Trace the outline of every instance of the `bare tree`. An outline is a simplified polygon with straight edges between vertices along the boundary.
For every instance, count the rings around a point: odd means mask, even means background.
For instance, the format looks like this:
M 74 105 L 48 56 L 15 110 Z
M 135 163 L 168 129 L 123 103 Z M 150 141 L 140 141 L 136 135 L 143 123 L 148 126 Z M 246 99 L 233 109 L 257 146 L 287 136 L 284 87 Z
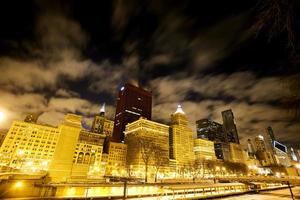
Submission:
M 193 181 L 194 183 L 197 177 L 198 179 L 198 177 L 201 173 L 201 172 L 203 169 L 201 163 L 196 161 L 192 161 L 194 162 L 191 162 L 185 165 L 185 167 L 191 176 L 192 176 Z
M 158 146 L 156 144 L 155 147 L 153 150 L 154 161 L 153 165 L 154 163 L 155 173 L 155 182 L 157 182 L 157 177 L 158 173 L 162 166 L 166 164 L 166 161 L 163 156 L 161 156 L 164 150 Z
M 141 150 L 142 159 L 144 163 L 145 167 L 145 182 L 149 181 L 148 180 L 148 170 L 149 164 L 153 155 L 153 151 L 155 147 L 152 142 L 148 139 L 143 138 L 138 138 L 138 142 Z

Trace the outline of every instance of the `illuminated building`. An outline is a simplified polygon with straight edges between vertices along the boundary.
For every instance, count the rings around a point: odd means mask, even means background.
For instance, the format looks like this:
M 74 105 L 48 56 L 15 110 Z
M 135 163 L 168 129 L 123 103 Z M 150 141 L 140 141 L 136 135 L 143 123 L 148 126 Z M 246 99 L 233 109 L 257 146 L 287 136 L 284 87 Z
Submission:
M 218 159 L 226 161 L 230 161 L 230 153 L 229 144 L 227 143 L 217 142 L 214 144 L 215 154 L 217 158 Z
M 231 109 L 229 110 L 222 111 L 223 124 L 223 128 L 225 135 L 225 140 L 226 142 L 235 143 L 239 144 L 239 141 L 237 129 L 234 120 L 234 116 L 232 111 Z
M 251 139 L 248 139 L 247 142 L 247 148 L 248 154 L 250 158 L 254 158 L 255 156 L 255 150 L 252 143 Z
M 24 120 L 24 122 L 33 123 L 37 123 L 38 118 L 40 114 L 41 113 L 29 113 L 31 114 L 27 114 Z
M 193 152 L 194 144 L 193 132 L 192 130 L 188 125 L 188 120 L 180 105 L 178 105 L 176 112 L 171 115 L 170 137 L 170 158 L 177 160 L 177 164 L 182 166 L 189 163 L 193 162 L 195 159 L 194 150 Z
M 213 141 L 221 142 L 225 142 L 225 139 L 222 125 L 218 123 L 208 119 L 203 119 L 196 121 L 197 133 L 197 138 L 207 139 Z
M 143 176 L 144 171 L 145 167 L 145 163 L 143 157 L 149 156 L 149 161 L 148 165 L 153 169 L 158 158 L 161 162 L 161 171 L 168 171 L 169 167 L 169 126 L 152 121 L 140 117 L 140 119 L 134 122 L 130 123 L 126 126 L 125 135 L 125 142 L 128 146 L 127 147 L 127 165 L 133 169 L 137 176 Z M 155 156 L 154 153 L 155 150 L 159 150 L 159 155 Z M 151 172 L 151 170 L 147 172 Z
M 257 158 L 260 162 L 262 166 L 270 166 L 276 164 L 276 163 L 273 153 L 269 151 L 260 151 L 256 153 L 256 156 Z
M 109 142 L 108 152 L 108 156 L 106 162 L 106 175 L 119 176 L 126 176 L 126 164 L 127 148 L 127 144 L 111 142 Z
M 261 135 L 257 136 L 256 136 L 254 141 L 255 141 L 256 152 L 257 151 L 266 151 L 266 145 L 264 139 L 265 138 Z
M 256 156 L 259 161 L 260 161 L 262 166 L 268 166 L 276 164 L 274 156 L 272 151 L 268 151 L 266 147 L 265 140 L 264 142 L 264 137 L 261 135 L 257 136 L 256 136 L 254 140 L 255 144 L 256 152 Z
M 234 143 L 229 143 L 230 156 L 230 160 L 231 162 L 240 163 L 245 163 L 244 152 L 240 144 Z
M 214 142 L 207 140 L 197 138 L 199 139 L 194 139 L 194 148 L 196 162 L 198 160 L 216 160 L 215 152 L 214 147 Z
M 274 141 L 273 145 L 274 145 L 273 147 L 275 155 L 275 158 L 278 165 L 283 165 L 281 166 L 289 167 L 291 165 L 288 155 L 288 151 L 286 146 L 282 144 L 277 141 Z
M 87 175 L 95 177 L 101 177 L 104 175 L 105 169 L 101 162 L 102 158 L 103 144 L 106 136 L 102 134 L 93 133 L 86 130 L 81 130 L 75 150 L 73 157 L 72 175 L 73 177 L 80 176 L 85 176 Z
M 117 100 L 116 111 L 114 123 L 113 138 L 112 140 L 115 142 L 120 142 L 124 141 L 124 133 L 126 125 L 137 120 L 141 117 L 151 120 L 152 98 L 151 92 L 142 89 L 129 84 L 126 84 L 119 92 Z
M 61 130 L 59 128 L 20 121 L 13 121 L 13 122 L 2 145 L 0 149 L 1 157 L 1 165 L 2 165 L 14 168 L 32 168 L 47 169 L 50 160 L 52 160 L 60 134 Z
M 289 151 L 290 157 L 292 161 L 296 161 L 297 163 L 298 159 L 298 158 L 293 148 L 292 147 L 288 148 L 291 150 Z
M 20 121 L 14 121 L 0 149 L 1 157 L 1 165 L 20 170 L 34 172 L 40 170 L 47 170 L 50 176 L 53 181 L 61 181 L 76 176 L 86 177 L 89 171 L 98 165 L 101 160 L 104 138 L 105 140 L 105 135 L 92 133 L 81 129 L 81 117 L 73 114 L 67 114 L 61 124 L 57 127 L 55 127 Z
M 107 137 L 111 137 L 112 135 L 114 124 L 114 122 L 110 120 L 108 120 L 105 116 L 105 104 L 103 104 L 100 110 L 100 113 L 94 117 L 93 123 L 92 126 L 91 131 L 95 133 L 105 134 Z

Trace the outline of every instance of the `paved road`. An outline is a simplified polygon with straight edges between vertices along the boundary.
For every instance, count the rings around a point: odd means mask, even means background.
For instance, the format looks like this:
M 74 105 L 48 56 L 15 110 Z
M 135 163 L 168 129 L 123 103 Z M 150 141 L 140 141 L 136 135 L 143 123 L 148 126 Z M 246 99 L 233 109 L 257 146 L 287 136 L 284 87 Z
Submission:
M 250 194 L 235 196 L 223 198 L 219 198 L 219 199 L 226 200 L 264 200 L 291 200 L 291 197 L 289 189 L 285 189 L 281 190 L 269 191 L 262 192 L 258 194 Z M 293 187 L 292 190 L 294 194 L 295 199 L 299 199 L 300 200 L 300 187 Z

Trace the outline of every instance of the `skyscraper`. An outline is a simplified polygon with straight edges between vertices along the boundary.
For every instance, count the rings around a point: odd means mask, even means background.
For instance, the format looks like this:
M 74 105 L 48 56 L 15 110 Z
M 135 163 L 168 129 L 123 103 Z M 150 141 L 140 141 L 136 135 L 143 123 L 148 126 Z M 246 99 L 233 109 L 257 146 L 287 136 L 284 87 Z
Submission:
M 171 115 L 170 137 L 170 158 L 176 160 L 178 164 L 182 166 L 189 163 L 194 161 L 195 159 L 195 155 L 193 151 L 194 143 L 193 137 L 193 133 L 192 129 L 188 126 L 188 120 L 185 114 L 180 105 L 178 105 L 176 112 Z
M 207 139 L 213 141 L 221 142 L 225 142 L 223 127 L 222 125 L 218 123 L 208 119 L 202 119 L 197 121 L 196 122 L 197 138 Z
M 232 110 L 230 109 L 231 110 L 226 110 L 222 112 L 223 123 L 223 127 L 225 135 L 225 138 L 226 142 L 237 143 L 237 144 L 241 143 L 239 141 L 237 129 L 234 120 L 234 116 Z
M 275 138 L 274 133 L 272 127 L 269 126 L 267 129 L 267 132 L 273 144 L 273 141 L 275 141 Z
M 104 134 L 108 137 L 111 137 L 112 135 L 114 123 L 113 121 L 109 120 L 105 117 L 105 102 L 100 109 L 100 110 L 99 114 L 95 115 L 91 130 L 94 133 Z
M 265 138 L 261 135 L 257 135 L 259 136 L 255 137 L 255 143 L 256 151 L 266 151 L 266 147 L 264 139 Z
M 247 149 L 249 157 L 252 158 L 255 156 L 255 150 L 252 143 L 251 139 L 248 139 L 247 142 Z
M 141 117 L 151 120 L 152 98 L 152 94 L 150 92 L 138 87 L 136 87 L 130 84 L 126 84 L 119 92 L 117 100 L 115 119 L 114 125 L 113 136 L 112 140 L 115 142 L 120 142 L 124 141 L 124 131 L 127 124 L 133 122 L 137 120 Z

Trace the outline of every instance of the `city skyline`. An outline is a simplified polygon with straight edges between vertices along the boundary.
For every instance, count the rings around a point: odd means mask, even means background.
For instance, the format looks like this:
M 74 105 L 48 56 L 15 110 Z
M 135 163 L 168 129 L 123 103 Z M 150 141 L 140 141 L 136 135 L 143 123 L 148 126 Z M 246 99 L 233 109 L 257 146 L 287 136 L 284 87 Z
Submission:
M 84 115 L 86 125 L 91 126 L 93 116 L 97 113 L 102 103 L 106 103 L 108 118 L 113 119 L 118 89 L 127 82 L 138 83 L 144 88 L 153 91 L 153 120 L 163 123 L 168 123 L 170 114 L 174 112 L 178 104 L 182 105 L 195 133 L 195 121 L 206 118 L 221 122 L 221 111 L 229 109 L 233 110 L 239 135 L 244 144 L 248 137 L 254 137 L 259 134 L 266 134 L 266 128 L 271 125 L 278 140 L 284 142 L 299 142 L 300 121 L 293 120 L 293 115 L 280 105 L 280 100 L 290 94 L 283 79 L 291 76 L 290 71 L 299 74 L 299 69 L 285 70 L 285 63 L 289 63 L 289 50 L 281 44 L 287 40 L 278 37 L 267 42 L 266 38 L 269 33 L 262 31 L 257 35 L 249 31 L 254 22 L 249 19 L 256 14 L 248 11 L 248 7 L 256 7 L 249 1 L 239 4 L 229 3 L 223 11 L 221 5 L 214 9 L 221 15 L 202 20 L 213 7 L 210 3 L 200 8 L 200 16 L 192 16 L 199 11 L 193 8 L 195 3 L 191 1 L 185 5 L 178 3 L 171 6 L 167 15 L 162 12 L 169 5 L 165 3 L 157 4 L 147 2 L 140 6 L 134 1 L 125 6 L 120 1 L 88 4 L 76 2 L 68 9 L 69 3 L 41 2 L 20 3 L 20 8 L 14 8 L 14 2 L 3 5 L 1 11 L 4 26 L 0 41 L 0 67 L 2 74 L 0 82 L 0 110 L 6 114 L 6 118 L 1 124 L 0 128 L 8 129 L 14 119 L 24 119 L 26 114 L 40 112 L 40 122 L 57 125 L 66 113 L 72 113 Z M 35 14 L 30 14 L 25 10 L 36 10 Z M 7 16 L 11 18 L 11 22 L 6 22 Z M 8 13 L 18 13 L 15 17 Z M 228 30 L 228 25 L 234 28 Z

